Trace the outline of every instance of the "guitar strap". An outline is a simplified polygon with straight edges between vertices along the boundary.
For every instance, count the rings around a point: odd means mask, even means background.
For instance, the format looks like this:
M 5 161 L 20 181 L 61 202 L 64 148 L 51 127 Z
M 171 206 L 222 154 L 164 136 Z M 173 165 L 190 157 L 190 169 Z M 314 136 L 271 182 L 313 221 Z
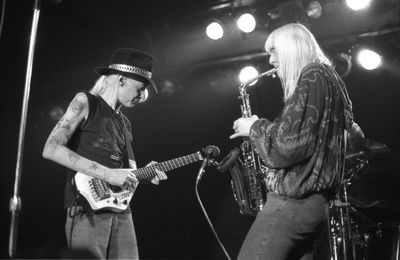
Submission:
M 125 127 L 125 123 L 123 123 L 123 126 L 122 126 L 125 138 L 126 148 L 128 156 L 128 158 L 125 157 L 124 160 L 124 164 L 126 163 L 127 166 L 130 167 L 129 160 L 129 159 L 135 161 L 135 159 L 133 149 L 130 141 L 129 140 L 129 135 L 127 131 L 127 127 Z M 150 182 L 150 180 L 146 180 L 141 180 L 141 183 L 146 183 L 146 184 Z M 120 120 L 123 120 L 121 117 Z
M 124 119 L 122 117 L 124 116 L 121 114 L 119 114 L 120 120 L 122 124 L 123 133 L 125 138 L 125 143 L 128 157 L 124 159 L 125 162 L 123 163 L 127 163 L 127 167 L 129 167 L 129 159 L 134 161 L 135 159 L 132 146 L 130 141 L 129 139 L 129 135 L 127 131 L 127 127 L 126 127 Z
M 125 162 L 123 163 L 127 163 L 128 167 L 130 167 L 129 163 L 129 159 L 135 161 L 135 159 L 133 149 L 130 141 L 129 140 L 129 135 L 127 131 L 127 127 L 125 127 L 125 121 L 123 121 L 123 130 L 125 138 L 127 154 L 128 154 L 128 158 L 124 159 Z M 150 183 L 152 181 L 149 179 L 143 179 L 142 178 L 141 183 L 146 184 Z M 120 120 L 123 120 L 122 116 L 124 115 L 120 114 Z

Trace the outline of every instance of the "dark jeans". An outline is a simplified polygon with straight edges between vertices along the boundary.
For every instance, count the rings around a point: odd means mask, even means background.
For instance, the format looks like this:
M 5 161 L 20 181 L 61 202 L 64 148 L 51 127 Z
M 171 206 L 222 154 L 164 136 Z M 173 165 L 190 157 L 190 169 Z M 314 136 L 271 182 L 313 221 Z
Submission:
M 291 259 L 313 259 L 313 246 L 317 237 L 322 231 L 327 222 L 328 216 L 328 203 L 324 196 L 320 194 L 315 194 L 303 199 L 293 199 L 277 195 L 278 194 L 270 192 L 267 197 L 267 201 L 262 210 L 258 214 L 245 239 L 237 258 L 242 260 L 265 259 L 276 260 Z
M 95 214 L 92 216 L 88 216 L 85 214 L 79 214 L 73 218 L 68 215 L 71 208 L 67 209 L 67 217 L 65 227 L 68 245 L 69 249 L 90 253 L 94 258 L 101 259 L 138 259 L 138 250 L 134 226 L 131 213 L 120 214 L 116 213 L 109 213 Z M 84 259 L 89 257 L 80 257 Z

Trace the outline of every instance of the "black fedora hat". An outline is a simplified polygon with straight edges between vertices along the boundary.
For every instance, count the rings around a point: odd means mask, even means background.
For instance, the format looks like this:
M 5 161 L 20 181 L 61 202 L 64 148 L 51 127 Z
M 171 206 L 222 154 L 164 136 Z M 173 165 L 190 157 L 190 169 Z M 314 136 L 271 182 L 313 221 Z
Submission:
M 151 78 L 154 61 L 152 56 L 142 51 L 134 49 L 126 48 L 115 49 L 112 55 L 110 65 L 107 67 L 99 67 L 94 69 L 98 74 L 103 75 L 118 74 L 138 80 L 145 83 L 150 83 L 158 94 L 156 86 L 154 82 Z

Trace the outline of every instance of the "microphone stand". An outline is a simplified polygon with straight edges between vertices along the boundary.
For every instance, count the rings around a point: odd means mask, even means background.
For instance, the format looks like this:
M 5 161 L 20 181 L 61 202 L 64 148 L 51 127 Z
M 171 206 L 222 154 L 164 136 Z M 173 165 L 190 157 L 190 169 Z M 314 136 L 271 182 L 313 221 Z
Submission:
M 210 157 L 206 157 L 203 161 L 199 169 L 196 181 L 195 189 L 196 195 L 202 210 L 211 229 L 220 246 L 224 252 L 225 255 L 228 260 L 232 260 L 231 259 L 214 228 L 214 227 L 204 207 L 201 201 L 198 190 L 198 186 L 205 171 L 205 169 L 208 165 L 212 165 L 216 166 L 219 164 L 213 159 L 208 158 Z
M 30 41 L 26 74 L 25 85 L 20 123 L 19 136 L 17 157 L 15 177 L 14 190 L 13 196 L 10 200 L 9 208 L 11 213 L 11 219 L 9 239 L 9 246 L 8 251 L 10 259 L 14 257 L 16 252 L 18 225 L 19 213 L 21 210 L 21 200 L 19 195 L 21 176 L 22 162 L 25 132 L 27 116 L 27 112 L 30 92 L 30 87 L 32 71 L 32 67 L 33 61 L 37 30 L 40 12 L 40 0 L 35 0 L 32 23 Z

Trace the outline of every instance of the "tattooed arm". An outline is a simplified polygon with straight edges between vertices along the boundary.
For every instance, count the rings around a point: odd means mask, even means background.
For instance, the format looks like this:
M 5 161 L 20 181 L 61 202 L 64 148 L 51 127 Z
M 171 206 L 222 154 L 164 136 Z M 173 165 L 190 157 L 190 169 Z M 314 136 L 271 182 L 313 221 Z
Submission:
M 43 153 L 43 157 L 53 161 L 74 170 L 79 171 L 94 177 L 102 178 L 104 174 L 104 167 L 90 160 L 88 160 L 69 149 L 66 145 L 77 128 L 80 123 L 88 116 L 88 99 L 84 93 L 78 93 L 71 102 L 62 118 L 58 122 L 50 134 L 44 147 Z
M 66 146 L 71 137 L 79 125 L 88 116 L 89 109 L 87 96 L 83 93 L 78 93 L 72 101 L 67 109 L 66 113 L 62 117 L 52 131 L 49 136 L 44 147 L 43 153 L 43 157 L 67 167 L 71 169 L 102 180 L 114 185 L 120 185 L 118 186 L 128 185 L 128 186 L 137 184 L 137 180 L 135 175 L 131 173 L 131 169 L 111 169 L 91 160 L 81 156 L 70 149 Z

